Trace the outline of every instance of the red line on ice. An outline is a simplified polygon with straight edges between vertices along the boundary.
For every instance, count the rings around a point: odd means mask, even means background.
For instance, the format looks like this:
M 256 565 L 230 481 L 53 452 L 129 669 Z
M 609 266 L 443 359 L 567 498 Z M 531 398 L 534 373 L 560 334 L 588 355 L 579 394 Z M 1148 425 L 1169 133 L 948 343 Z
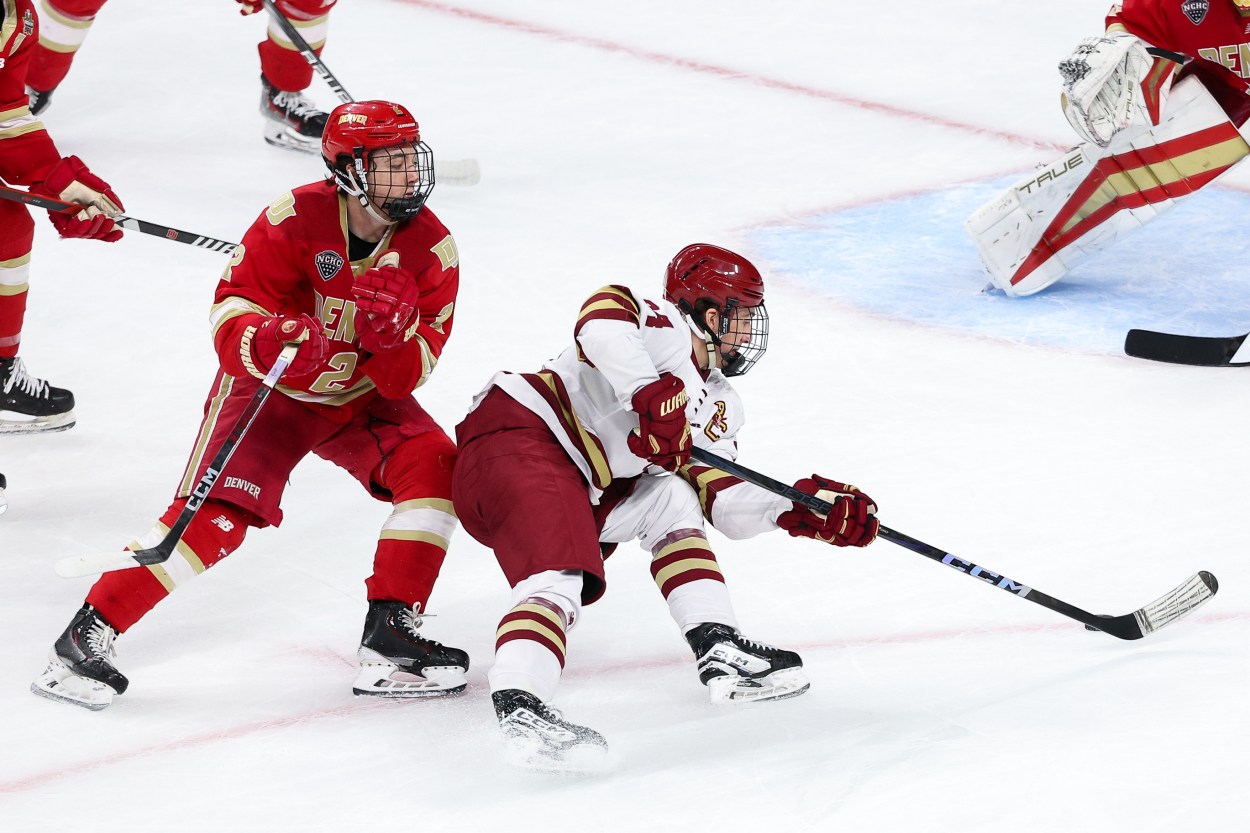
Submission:
M 395 701 L 383 701 L 363 698 L 335 708 L 313 710 L 206 732 L 171 741 L 143 746 L 127 751 L 112 752 L 102 757 L 0 782 L 0 796 L 28 792 L 67 778 L 149 755 L 197 748 L 271 731 L 396 705 Z M 1071 623 L 1058 622 L 1038 625 L 1011 625 L 983 628 L 950 629 L 871 636 L 788 645 L 801 651 L 833 651 L 889 645 L 904 645 L 972 637 L 979 638 L 1058 631 L 1073 631 L 1080 626 Z M 671 659 L 650 659 L 628 662 L 581 666 L 567 676 L 580 677 L 691 664 L 691 659 L 683 652 L 676 652 Z M 1194 615 L 1186 624 L 1216 624 L 1250 620 L 1250 611 Z M 1089 634 L 1090 640 L 1099 638 Z
M 635 47 L 600 38 L 564 31 L 540 24 L 512 19 L 426 0 L 398 0 L 403 3 L 429 11 L 602 51 L 626 55 L 635 59 L 770 88 L 922 123 L 1048 150 L 1062 150 L 1066 146 L 1032 138 L 1024 135 L 961 122 L 932 114 L 808 86 L 785 80 Z

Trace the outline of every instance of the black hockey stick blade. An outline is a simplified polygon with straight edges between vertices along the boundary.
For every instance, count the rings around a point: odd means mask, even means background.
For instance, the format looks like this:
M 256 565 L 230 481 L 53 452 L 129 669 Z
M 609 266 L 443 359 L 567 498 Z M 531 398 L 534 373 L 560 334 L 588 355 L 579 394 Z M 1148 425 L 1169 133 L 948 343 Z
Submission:
M 97 553 L 65 558 L 57 561 L 54 567 L 56 574 L 63 578 L 75 578 L 123 569 L 144 566 L 144 562 L 140 561 L 134 556 L 147 551 L 132 552 L 128 551 Z M 153 563 L 166 560 L 162 558 Z
M 877 536 L 970 576 L 1120 639 L 1131 640 L 1138 639 L 1187 615 L 1214 596 L 1218 589 L 1216 578 L 1206 571 L 1199 572 L 1173 590 L 1146 606 L 1126 615 L 1113 617 L 1093 614 L 1066 602 L 881 524 Z M 828 514 L 833 506 L 828 502 L 700 448 L 696 447 L 691 451 L 694 459 L 823 514 Z
M 1242 366 L 1250 364 L 1250 346 L 1242 349 L 1249 334 L 1227 337 L 1209 337 L 1180 335 L 1132 328 L 1126 335 L 1124 351 L 1129 356 L 1156 361 L 1197 366 Z

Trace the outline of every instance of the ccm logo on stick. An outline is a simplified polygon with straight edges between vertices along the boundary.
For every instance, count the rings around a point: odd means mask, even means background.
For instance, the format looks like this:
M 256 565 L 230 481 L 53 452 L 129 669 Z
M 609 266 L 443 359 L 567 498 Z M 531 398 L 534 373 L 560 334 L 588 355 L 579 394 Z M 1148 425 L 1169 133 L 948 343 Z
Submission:
M 941 561 L 956 569 L 969 574 L 1003 589 L 1008 590 L 1022 597 L 1026 596 L 1031 592 L 1031 588 L 1017 583 L 1010 579 L 988 570 L 982 568 L 972 563 L 956 557 L 950 554 L 946 554 Z

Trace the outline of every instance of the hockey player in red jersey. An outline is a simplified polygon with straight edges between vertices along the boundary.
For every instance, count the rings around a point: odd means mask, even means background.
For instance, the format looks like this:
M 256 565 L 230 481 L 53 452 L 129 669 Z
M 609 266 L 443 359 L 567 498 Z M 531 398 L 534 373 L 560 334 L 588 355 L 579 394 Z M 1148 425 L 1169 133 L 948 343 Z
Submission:
M 261 73 L 261 112 L 265 119 L 263 136 L 269 144 L 312 153 L 318 152 L 320 137 L 326 122 L 326 113 L 318 109 L 302 92 L 311 84 L 313 70 L 276 23 L 270 21 L 267 37 L 259 46 Z M 106 0 L 40 0 L 44 23 L 27 82 L 31 108 L 37 116 L 49 106 L 52 94 L 66 76 L 75 57 Z M 276 6 L 300 31 L 306 41 L 319 54 L 325 43 L 329 13 L 338 0 L 276 0 Z M 248 15 L 264 10 L 260 0 L 234 0 L 241 5 L 240 13 Z
M 107 183 L 94 174 L 75 156 L 63 157 L 41 122 L 29 110 L 24 88 L 30 59 L 40 36 L 40 24 L 31 0 L 11 0 L 0 4 L 0 182 L 27 186 L 32 193 L 82 204 L 87 208 L 76 215 L 47 214 L 61 236 L 116 241 L 123 234 L 111 218 L 119 213 L 123 205 Z M 0 202 L 0 434 L 9 433 L 64 430 L 74 425 L 73 393 L 30 375 L 18 355 L 27 302 L 34 221 L 28 209 L 20 203 L 5 201 Z
M 114 642 L 174 589 L 238 549 L 248 528 L 280 524 L 280 498 L 291 470 L 311 453 L 345 468 L 372 496 L 395 506 L 377 540 L 373 574 L 366 583 L 369 606 L 359 654 L 361 668 L 353 689 L 358 694 L 397 697 L 440 696 L 464 689 L 468 655 L 422 637 L 418 630 L 456 522 L 450 499 L 455 445 L 411 395 L 431 374 L 451 332 L 459 275 L 457 250 L 451 234 L 424 204 L 433 186 L 432 157 L 410 112 L 397 104 L 373 101 L 342 105 L 333 111 L 322 144 L 331 180 L 303 186 L 276 199 L 250 227 L 218 286 L 210 318 L 220 368 L 207 396 L 204 418 L 176 497 L 155 527 L 128 549 L 149 547 L 166 533 L 285 343 L 307 335 L 288 371 L 250 427 L 168 562 L 103 574 L 53 648 L 47 669 L 31 686 L 37 694 L 95 709 L 105 708 L 129 683 L 113 664 Z
M 1063 112 L 1084 143 L 1037 174 L 1036 170 L 973 214 L 967 225 L 994 284 L 1010 296 L 1032 295 L 1057 281 L 1083 258 L 1106 247 L 1158 216 L 1250 155 L 1250 146 L 1237 132 L 1250 115 L 1250 0 L 1125 0 L 1109 9 L 1104 36 L 1084 39 L 1060 65 Z
M 692 444 L 734 459 L 744 408 L 728 378 L 747 372 L 765 353 L 769 331 L 761 276 L 748 259 L 717 246 L 697 243 L 680 251 L 668 266 L 663 298 L 650 298 L 622 286 L 605 286 L 585 301 L 574 331 L 576 342 L 537 373 L 499 373 L 492 378 L 456 431 L 461 452 L 454 478 L 454 503 L 462 524 L 473 537 L 493 550 L 513 590 L 512 607 L 498 625 L 495 663 L 489 675 L 494 707 L 510 749 L 526 764 L 560 771 L 592 767 L 607 747 L 601 734 L 567 721 L 549 706 L 564 666 L 567 634 L 605 590 L 604 552 L 633 539 L 651 554 L 651 574 L 695 657 L 700 681 L 709 687 L 713 702 L 743 702 L 796 696 L 808 688 L 799 655 L 745 638 L 739 631 L 723 576 L 705 534 L 705 518 L 729 537 L 744 538 L 779 528 L 840 546 L 866 546 L 879 529 L 872 500 L 853 487 L 815 475 L 795 484 L 834 503 L 835 511 L 827 518 L 719 471 L 689 462 Z

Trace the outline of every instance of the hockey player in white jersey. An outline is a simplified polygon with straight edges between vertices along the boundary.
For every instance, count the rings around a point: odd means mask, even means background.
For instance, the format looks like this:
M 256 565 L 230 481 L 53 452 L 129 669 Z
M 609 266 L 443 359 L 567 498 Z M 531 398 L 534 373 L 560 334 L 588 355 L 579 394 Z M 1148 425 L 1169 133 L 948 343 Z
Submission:
M 799 655 L 742 637 L 723 577 L 705 533 L 705 519 L 730 538 L 746 538 L 778 528 L 840 546 L 866 546 L 878 530 L 873 501 L 854 487 L 814 475 L 795 485 L 835 504 L 828 518 L 718 471 L 689 462 L 692 443 L 734 459 L 744 408 L 728 378 L 748 372 L 767 350 L 768 320 L 760 274 L 744 257 L 714 245 L 695 244 L 680 251 L 667 268 L 664 298 L 649 298 L 623 286 L 605 286 L 584 302 L 575 330 L 575 343 L 537 373 L 499 373 L 491 379 L 456 432 L 461 455 L 454 475 L 453 502 L 465 530 L 493 551 L 513 589 L 512 606 L 498 626 L 495 663 L 489 675 L 493 703 L 510 750 L 526 764 L 554 770 L 593 768 L 603 758 L 607 742 L 594 730 L 566 721 L 550 706 L 564 665 L 567 635 L 606 587 L 604 560 L 619 543 L 636 540 L 651 554 L 651 572 L 695 658 L 698 676 L 716 703 L 748 702 L 796 696 L 809 688 Z

